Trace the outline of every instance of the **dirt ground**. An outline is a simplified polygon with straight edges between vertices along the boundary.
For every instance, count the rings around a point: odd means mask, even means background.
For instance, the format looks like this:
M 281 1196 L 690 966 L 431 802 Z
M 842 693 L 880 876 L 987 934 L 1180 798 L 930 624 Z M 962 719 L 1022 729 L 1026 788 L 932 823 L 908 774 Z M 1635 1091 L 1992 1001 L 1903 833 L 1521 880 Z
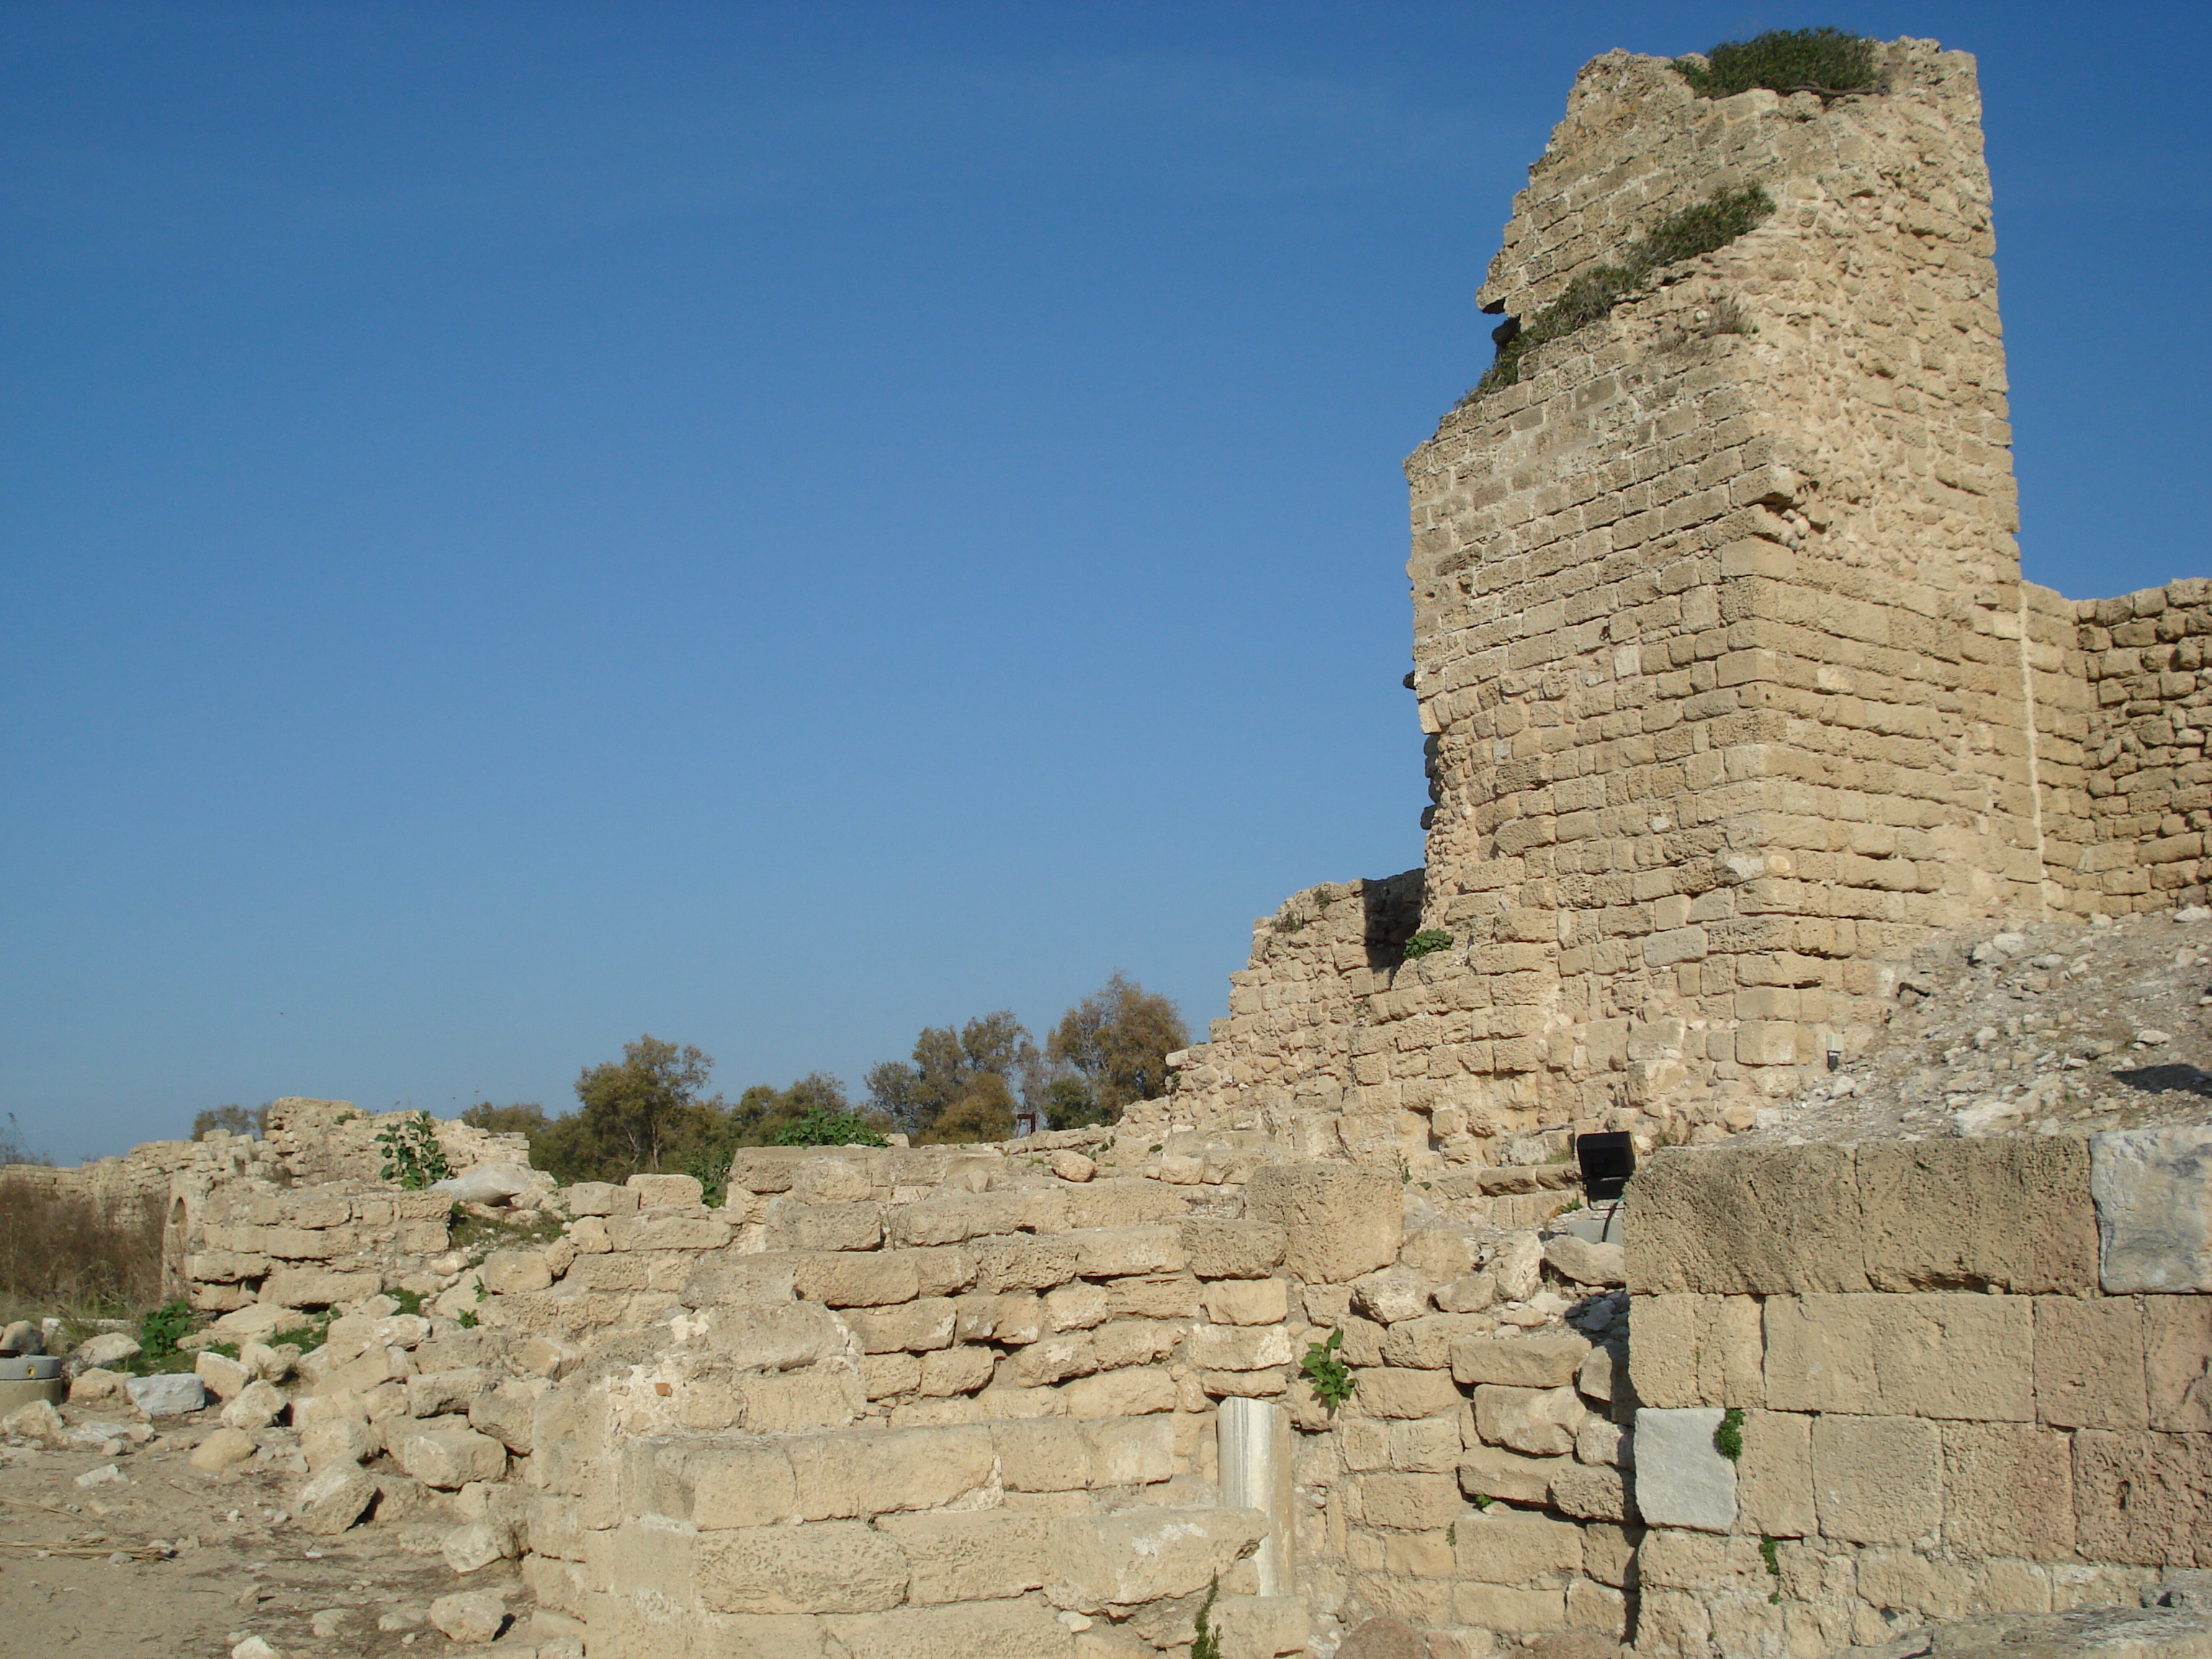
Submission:
M 315 1538 L 281 1518 L 303 1475 L 290 1465 L 283 1431 L 266 1431 L 273 1444 L 241 1472 L 210 1476 L 190 1466 L 191 1448 L 216 1425 L 213 1411 L 148 1425 L 133 1413 L 64 1408 L 70 1429 L 88 1436 L 80 1449 L 0 1445 L 0 1659 L 226 1659 L 239 1644 L 257 1637 L 283 1659 L 472 1653 L 504 1659 L 537 1659 L 530 1610 L 509 1562 L 461 1577 L 447 1567 L 436 1543 L 454 1520 L 428 1510 L 371 1522 L 336 1538 Z M 476 1589 L 502 1591 L 520 1617 L 493 1645 L 465 1648 L 447 1640 L 426 1618 L 435 1597 Z

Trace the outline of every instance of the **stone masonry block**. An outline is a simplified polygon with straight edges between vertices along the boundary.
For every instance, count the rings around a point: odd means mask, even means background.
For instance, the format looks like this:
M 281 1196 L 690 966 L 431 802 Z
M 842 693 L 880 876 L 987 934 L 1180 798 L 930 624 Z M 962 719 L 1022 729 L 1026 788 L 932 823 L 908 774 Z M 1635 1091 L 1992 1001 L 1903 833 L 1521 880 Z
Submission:
M 1543 1458 L 1522 1456 L 1501 1449 L 1476 1443 L 1465 1448 L 1457 1473 L 1462 1491 L 1469 1497 L 1485 1497 L 1526 1505 L 1541 1505 L 1548 1500 L 1554 1470 L 1577 1467 L 1571 1457 Z
M 1558 1583 L 1583 1571 L 1583 1528 L 1550 1516 L 1493 1510 L 1461 1517 L 1455 1525 L 1456 1576 L 1487 1583 L 1531 1587 Z
M 988 1428 L 978 1426 L 860 1431 L 794 1437 L 786 1446 L 795 1480 L 798 1513 L 807 1521 L 865 1516 L 895 1511 L 929 1510 L 944 1504 L 989 1480 L 994 1462 L 993 1441 Z
M 1453 1525 L 1463 1506 L 1455 1478 L 1448 1474 L 1373 1473 L 1358 1479 L 1358 1511 L 1364 1525 L 1413 1531 L 1437 1530 Z
M 2141 1306 L 2134 1297 L 2034 1297 L 2034 1367 L 2037 1419 L 2057 1426 L 2136 1431 L 2148 1426 L 2148 1409 Z
M 1575 1335 L 1462 1336 L 1450 1345 L 1453 1379 L 1464 1385 L 1491 1383 L 1521 1388 L 1553 1388 L 1573 1382 L 1591 1349 L 1587 1340 Z
M 831 1617 L 823 1622 L 848 1659 L 1070 1659 L 1079 1642 L 1044 1607 L 1027 1601 L 996 1601 L 967 1604 L 904 1607 L 863 1617 Z M 719 1650 L 753 1657 L 750 1649 L 736 1646 Z
M 1456 1622 L 1504 1635 L 1531 1635 L 1563 1629 L 1565 1625 L 1565 1592 L 1561 1589 L 1522 1589 L 1468 1581 L 1454 1586 L 1452 1608 Z
M 1764 1334 L 1759 1300 L 1750 1297 L 1675 1293 L 1637 1297 L 1632 1310 L 1628 1363 L 1638 1402 L 1663 1408 L 1685 1408 L 1712 1405 L 1747 1407 L 1766 1403 L 1767 1385 L 1763 1374 Z
M 1811 1417 L 1774 1410 L 1747 1412 L 1742 1426 L 1743 1452 L 1737 1464 L 1738 1525 L 1743 1532 L 1776 1537 L 1803 1537 L 1817 1530 L 1811 1459 Z
M 1998 1289 L 2021 1293 L 2081 1293 L 2095 1287 L 2096 1220 L 2089 1189 L 2089 1159 L 2085 1142 L 2069 1137 L 1941 1139 L 1863 1144 L 1856 1150 L 1856 1164 L 1865 1268 L 1873 1288 L 1889 1291 Z
M 1859 1241 L 1860 1220 L 1852 1147 L 1818 1143 L 1798 1146 L 1665 1151 L 1644 1162 L 1632 1179 L 1632 1217 L 1626 1238 L 1630 1288 L 1638 1295 L 1672 1291 L 1765 1295 L 1866 1290 Z
M 894 1538 L 855 1519 L 803 1525 L 746 1528 L 700 1534 L 697 1542 L 697 1595 L 708 1608 L 744 1613 L 863 1613 L 894 1607 L 905 1597 L 911 1569 Z
M 2085 1430 L 2073 1436 L 2073 1482 L 2076 1548 L 2091 1560 L 2161 1566 L 2212 1565 L 2212 1508 L 2204 1496 L 2212 1490 L 2212 1448 L 2203 1436 Z
M 2170 1432 L 2212 1433 L 2212 1296 L 2153 1296 L 2143 1298 L 2144 1335 L 2150 1429 Z
M 1943 1539 L 1949 1549 L 1971 1559 L 2006 1558 L 2043 1560 L 2069 1559 L 2075 1546 L 2070 1443 L 2065 1434 L 2027 1423 L 1951 1423 L 1942 1428 L 1944 1463 Z
M 2107 1294 L 2212 1291 L 2212 1127 L 2193 1126 L 2106 1133 L 2090 1138 L 2091 1182 L 2100 1238 L 2100 1279 Z
M 1045 1516 L 988 1511 L 970 1513 L 888 1516 L 878 1523 L 878 1530 L 889 1535 L 905 1554 L 912 1571 L 908 1599 L 915 1604 L 927 1605 L 1014 1597 L 1042 1586 L 1048 1571 L 1046 1551 L 1051 1522 Z
M 1942 1449 L 1937 1425 L 1915 1419 L 1825 1414 L 1814 1421 L 1812 1431 L 1814 1485 L 1820 1533 L 1826 1537 L 1868 1544 L 1909 1544 L 1936 1528 L 1941 1512 Z
M 1932 1292 L 1916 1295 L 1822 1295 L 1769 1298 L 1765 1304 L 1767 1403 L 1777 1409 L 1918 1416 L 1954 1419 L 2027 1421 L 2033 1417 L 2032 1299 L 2021 1297 Z
M 1395 1262 L 1403 1237 L 1403 1206 L 1397 1176 L 1387 1171 L 1339 1164 L 1282 1163 L 1261 1165 L 1253 1171 L 1245 1189 L 1248 1211 L 1254 1218 L 1285 1228 L 1286 1265 L 1304 1283 L 1340 1284 Z
M 1364 1416 L 1405 1419 L 1432 1417 L 1455 1412 L 1464 1401 L 1447 1374 L 1437 1370 L 1377 1369 L 1357 1371 L 1358 1382 L 1350 1409 Z
M 1635 1445 L 1637 1504 L 1649 1524 L 1726 1533 L 1735 1525 L 1738 1507 L 1736 1464 L 1717 1450 L 1713 1438 L 1725 1415 L 1722 1408 L 1656 1409 L 1644 1407 L 1636 1413 Z
M 1186 1267 L 1188 1258 L 1176 1227 L 1167 1223 L 1130 1227 L 1096 1230 L 1068 1235 L 1078 1249 L 1078 1273 L 1089 1278 L 1103 1278 L 1158 1273 L 1179 1273 Z
M 1282 1262 L 1288 1241 L 1284 1227 L 1262 1220 L 1194 1219 L 1181 1223 L 1181 1237 L 1193 1273 L 1201 1279 L 1259 1279 L 1267 1277 Z
M 1053 1570 L 1043 1591 L 1048 1602 L 1066 1611 L 1094 1613 L 1200 1592 L 1255 1548 L 1267 1530 L 1267 1517 L 1258 1510 L 1164 1510 L 1138 1509 L 1109 1515 L 1058 1517 L 1053 1522 L 1048 1557 Z

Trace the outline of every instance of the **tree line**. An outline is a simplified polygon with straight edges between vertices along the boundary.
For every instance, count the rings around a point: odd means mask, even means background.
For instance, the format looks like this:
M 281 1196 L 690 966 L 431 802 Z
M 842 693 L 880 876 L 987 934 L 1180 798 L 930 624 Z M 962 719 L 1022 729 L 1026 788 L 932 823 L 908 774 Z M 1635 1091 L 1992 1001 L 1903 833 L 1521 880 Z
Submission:
M 1018 1105 L 1055 1130 L 1114 1122 L 1128 1104 L 1165 1093 L 1168 1054 L 1189 1045 L 1189 1033 L 1175 1002 L 1118 974 L 1066 1012 L 1040 1046 L 1012 1011 L 993 1011 L 958 1024 L 923 1028 L 906 1060 L 887 1060 L 866 1071 L 864 1098 L 854 1103 L 838 1078 L 817 1071 L 783 1088 L 756 1084 L 733 1102 L 708 1091 L 714 1061 L 696 1048 L 645 1036 L 624 1046 L 623 1059 L 586 1067 L 574 1085 L 579 1108 L 555 1117 L 536 1103 L 477 1104 L 462 1119 L 483 1129 L 525 1134 L 533 1164 L 563 1181 L 619 1180 L 642 1171 L 681 1171 L 698 1176 L 715 1199 L 737 1149 L 769 1145 L 884 1144 L 889 1133 L 903 1133 L 917 1146 L 994 1140 L 1012 1137 Z

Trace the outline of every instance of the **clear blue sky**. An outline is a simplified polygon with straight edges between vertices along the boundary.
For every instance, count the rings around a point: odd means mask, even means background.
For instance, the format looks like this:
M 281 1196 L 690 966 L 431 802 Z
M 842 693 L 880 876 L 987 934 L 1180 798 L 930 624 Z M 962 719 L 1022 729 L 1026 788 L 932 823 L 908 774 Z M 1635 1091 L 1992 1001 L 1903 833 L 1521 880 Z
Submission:
M 1775 25 L 1930 35 L 1981 57 L 2031 576 L 2081 597 L 2206 573 L 2208 115 L 2212 7 L 1990 5 L 957 4 L 17 3 L 2 11 L 0 411 L 0 1110 L 64 1160 L 183 1131 L 198 1108 L 301 1092 L 452 1112 L 481 1097 L 568 1108 L 575 1073 L 644 1031 L 707 1048 L 726 1090 L 904 1055 L 918 1028 L 1009 1006 L 1041 1030 L 1115 968 L 1177 998 L 1195 1025 L 1220 1012 L 1253 919 L 1303 885 L 1410 867 L 1425 789 L 1410 696 L 1402 459 L 1488 359 L 1471 295 L 1580 63 L 1613 46 L 1671 54 Z

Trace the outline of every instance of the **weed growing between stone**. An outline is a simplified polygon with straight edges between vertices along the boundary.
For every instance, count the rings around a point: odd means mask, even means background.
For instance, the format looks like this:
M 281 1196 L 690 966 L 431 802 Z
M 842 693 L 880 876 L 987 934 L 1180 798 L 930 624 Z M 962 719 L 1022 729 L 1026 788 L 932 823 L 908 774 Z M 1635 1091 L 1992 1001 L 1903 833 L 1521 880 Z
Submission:
M 1702 64 L 1695 56 L 1674 59 L 1672 65 L 1701 97 L 1723 98 L 1759 87 L 1786 95 L 1808 91 L 1826 98 L 1884 91 L 1887 86 L 1873 40 L 1824 26 L 1817 28 L 1769 31 L 1744 42 L 1723 41 L 1707 52 Z
M 426 1110 L 386 1127 L 375 1138 L 383 1156 L 381 1177 L 405 1190 L 421 1190 L 438 1182 L 451 1179 L 453 1173 L 437 1139 L 434 1121 Z
M 1220 1659 L 1220 1640 L 1218 1632 L 1210 1628 L 1211 1613 L 1218 1595 L 1218 1573 L 1212 1577 L 1209 1589 L 1198 1610 L 1194 1622 L 1195 1638 L 1190 1651 L 1190 1659 Z
M 1468 398 L 1516 383 L 1521 362 L 1528 351 L 1604 318 L 1620 301 L 1644 286 L 1660 268 L 1718 250 L 1751 230 L 1772 214 L 1776 204 L 1762 185 L 1717 191 L 1703 200 L 1664 218 L 1624 252 L 1620 262 L 1599 265 L 1575 278 L 1564 293 L 1523 325 L 1510 319 L 1492 334 L 1498 344 L 1496 359 Z
M 1326 1342 L 1311 1342 L 1301 1362 L 1301 1369 L 1310 1382 L 1314 1395 L 1324 1403 L 1328 1415 L 1333 1417 L 1342 1404 L 1348 1401 L 1357 1386 L 1357 1379 L 1346 1362 L 1336 1355 L 1343 1342 L 1343 1331 L 1334 1329 Z
M 1715 1449 L 1719 1455 L 1731 1462 L 1740 1460 L 1743 1450 L 1742 1429 L 1746 1415 L 1741 1409 L 1731 1407 L 1726 1410 L 1712 1437 Z
M 1417 932 L 1407 940 L 1403 951 L 1404 960 L 1411 960 L 1448 949 L 1453 943 L 1452 934 L 1439 929 L 1424 929 Z

